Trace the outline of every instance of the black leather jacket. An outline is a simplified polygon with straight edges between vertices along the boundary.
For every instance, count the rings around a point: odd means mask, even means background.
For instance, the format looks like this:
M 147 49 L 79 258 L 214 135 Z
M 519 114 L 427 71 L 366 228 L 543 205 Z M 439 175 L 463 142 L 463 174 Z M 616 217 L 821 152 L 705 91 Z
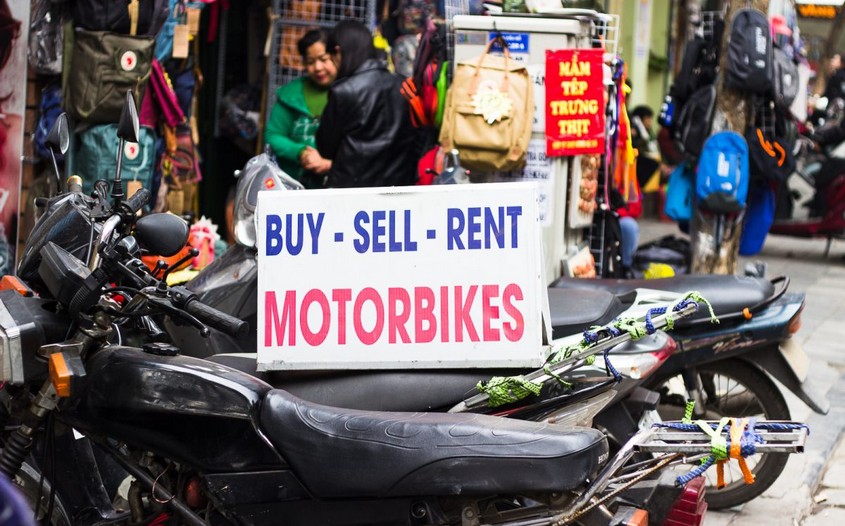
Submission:
M 331 86 L 327 104 L 323 112 L 316 136 L 317 148 L 322 156 L 333 161 L 327 182 L 327 187 L 361 187 L 407 185 L 415 184 L 417 177 L 418 146 L 416 138 L 417 134 L 411 123 L 408 104 L 400 92 L 401 79 L 387 70 L 385 65 L 376 59 L 366 60 L 352 75 L 337 81 Z

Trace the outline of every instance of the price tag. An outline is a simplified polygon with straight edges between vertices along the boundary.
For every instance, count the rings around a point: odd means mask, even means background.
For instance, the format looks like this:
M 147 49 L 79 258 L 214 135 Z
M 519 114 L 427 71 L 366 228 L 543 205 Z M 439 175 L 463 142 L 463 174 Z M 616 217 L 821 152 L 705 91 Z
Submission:
M 199 33 L 200 27 L 200 18 L 201 10 L 197 8 L 189 7 L 186 9 L 187 15 L 187 23 L 189 30 L 192 35 Z
M 137 180 L 130 180 L 127 184 L 127 188 L 126 192 L 127 198 L 131 197 L 139 190 L 143 187 L 142 183 Z
M 172 58 L 187 58 L 189 53 L 189 27 L 185 24 L 180 24 L 175 26 L 174 31 L 173 45 Z

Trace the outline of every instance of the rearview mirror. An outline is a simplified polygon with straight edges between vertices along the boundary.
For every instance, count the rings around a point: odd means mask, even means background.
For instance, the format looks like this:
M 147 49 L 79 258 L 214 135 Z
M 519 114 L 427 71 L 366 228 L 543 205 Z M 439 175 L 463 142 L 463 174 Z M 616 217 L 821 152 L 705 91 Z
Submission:
M 175 215 L 167 213 L 156 213 L 139 218 L 135 225 L 135 238 L 141 246 L 153 254 L 166 257 L 172 256 L 178 253 L 187 243 L 189 234 L 189 227 L 187 222 Z
M 66 113 L 62 112 L 57 118 L 50 130 L 46 138 L 46 143 L 50 149 L 54 151 L 54 154 L 57 150 L 62 155 L 66 153 L 69 147 L 69 131 L 67 117 Z
M 139 134 L 139 120 L 135 100 L 132 91 L 128 89 L 120 117 L 117 130 L 117 136 L 127 142 L 137 143 Z

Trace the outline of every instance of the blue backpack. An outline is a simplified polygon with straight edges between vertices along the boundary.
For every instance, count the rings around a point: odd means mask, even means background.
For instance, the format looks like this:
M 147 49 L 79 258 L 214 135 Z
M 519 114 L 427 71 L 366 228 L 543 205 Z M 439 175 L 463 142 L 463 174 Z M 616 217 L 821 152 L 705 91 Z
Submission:
M 696 194 L 698 206 L 713 213 L 725 214 L 738 212 L 745 208 L 749 179 L 749 157 L 747 143 L 743 136 L 738 133 L 730 131 L 723 131 L 712 135 L 705 143 L 699 159 L 696 180 Z
M 33 135 L 33 147 L 37 155 L 43 159 L 50 160 L 51 158 L 50 150 L 46 144 L 46 139 L 49 132 L 58 117 L 62 112 L 62 92 L 60 84 L 56 83 L 47 86 L 43 89 L 40 103 L 39 116 Z M 61 163 L 64 159 L 64 155 L 56 151 L 56 161 Z
M 693 210 L 695 193 L 694 188 L 695 172 L 684 163 L 682 163 L 674 169 L 669 178 L 665 201 L 664 210 L 665 214 L 670 218 L 679 222 L 691 220 Z
M 78 146 L 74 151 L 72 173 L 79 175 L 83 180 L 83 193 L 90 193 L 96 180 L 101 179 L 111 180 L 114 176 L 117 162 L 117 149 L 120 143 L 116 133 L 117 124 L 94 125 L 79 134 Z M 154 129 L 142 125 L 139 130 L 139 143 L 125 143 L 121 174 L 125 190 L 129 181 L 138 181 L 144 188 L 151 189 L 152 178 L 156 159 L 156 138 Z

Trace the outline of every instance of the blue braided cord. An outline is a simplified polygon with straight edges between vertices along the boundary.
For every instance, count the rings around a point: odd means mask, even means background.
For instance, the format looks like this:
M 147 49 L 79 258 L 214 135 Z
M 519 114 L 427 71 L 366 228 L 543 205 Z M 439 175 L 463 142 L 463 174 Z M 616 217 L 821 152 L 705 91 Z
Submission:
M 662 307 L 657 307 L 649 309 L 646 314 L 645 319 L 646 332 L 650 335 L 654 333 L 656 329 L 653 324 L 652 316 L 665 314 L 668 308 L 664 306 Z
M 611 326 L 607 327 L 608 332 L 614 337 L 617 337 L 623 334 L 623 331 L 620 330 L 615 327 Z
M 715 463 L 715 457 L 711 455 L 700 465 L 688 473 L 684 475 L 677 477 L 676 481 L 676 485 L 680 486 L 684 486 L 689 482 L 701 475 Z
M 683 431 L 699 431 L 700 427 L 695 424 L 686 424 L 678 422 L 660 422 L 652 424 L 652 427 L 677 429 Z M 716 427 L 710 426 L 714 429 Z
M 674 306 L 673 311 L 677 312 L 682 310 L 686 308 L 689 304 L 694 304 L 698 306 L 697 302 L 694 301 L 690 299 L 686 299 L 681 301 Z
M 809 425 L 802 423 L 788 423 L 762 422 L 756 422 L 754 429 L 759 429 L 773 431 L 781 431 L 799 429 L 805 429 L 810 430 Z M 678 422 L 662 422 L 660 423 L 654 423 L 651 427 L 663 427 L 677 429 L 683 431 L 697 431 L 701 428 L 694 424 L 685 424 Z M 710 425 L 711 429 L 716 429 L 716 425 Z M 727 431 L 730 427 L 729 423 L 725 428 Z
M 612 375 L 617 382 L 621 381 L 622 377 L 621 375 L 612 364 L 609 359 L 609 353 L 610 349 L 606 349 L 604 352 L 604 359 L 606 368 Z
M 598 332 L 591 331 L 588 329 L 583 330 L 583 336 L 584 340 L 588 343 L 597 343 L 599 340 L 599 336 Z

